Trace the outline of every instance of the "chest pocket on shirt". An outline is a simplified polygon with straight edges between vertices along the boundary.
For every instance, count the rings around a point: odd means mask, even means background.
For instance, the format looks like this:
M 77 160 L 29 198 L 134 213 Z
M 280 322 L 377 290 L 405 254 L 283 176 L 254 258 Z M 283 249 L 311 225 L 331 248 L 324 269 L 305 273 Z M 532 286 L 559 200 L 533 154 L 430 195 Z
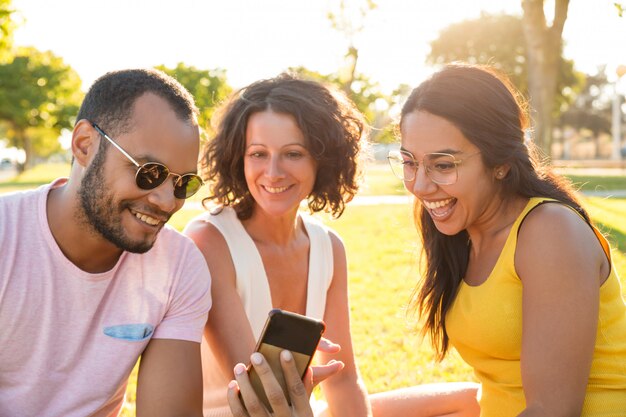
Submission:
M 141 341 L 150 338 L 154 330 L 154 326 L 148 323 L 140 323 L 136 324 L 125 324 L 105 327 L 103 331 L 105 335 L 118 339 L 129 341 Z

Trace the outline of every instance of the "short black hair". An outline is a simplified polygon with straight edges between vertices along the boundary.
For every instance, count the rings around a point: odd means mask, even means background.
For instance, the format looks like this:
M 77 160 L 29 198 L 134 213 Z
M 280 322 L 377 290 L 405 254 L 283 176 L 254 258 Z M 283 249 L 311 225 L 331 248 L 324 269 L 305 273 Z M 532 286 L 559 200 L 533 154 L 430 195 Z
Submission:
M 85 96 L 77 117 L 77 121 L 85 119 L 95 123 L 111 135 L 115 136 L 126 132 L 133 128 L 130 124 L 133 112 L 133 106 L 136 100 L 145 93 L 152 93 L 166 100 L 180 119 L 186 121 L 194 121 L 198 111 L 192 96 L 178 81 L 161 71 L 154 69 L 126 69 L 107 73 L 96 80 Z

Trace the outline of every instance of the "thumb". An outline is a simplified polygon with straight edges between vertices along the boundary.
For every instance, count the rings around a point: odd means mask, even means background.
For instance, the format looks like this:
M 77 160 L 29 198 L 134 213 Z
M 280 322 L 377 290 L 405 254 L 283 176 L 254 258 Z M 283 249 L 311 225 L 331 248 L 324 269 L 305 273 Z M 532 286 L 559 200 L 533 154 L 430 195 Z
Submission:
M 332 360 L 324 365 L 319 365 L 311 366 L 307 371 L 304 378 L 304 382 L 308 392 L 312 391 L 314 387 L 328 378 L 331 377 L 341 371 L 345 366 L 343 362 L 339 361 Z

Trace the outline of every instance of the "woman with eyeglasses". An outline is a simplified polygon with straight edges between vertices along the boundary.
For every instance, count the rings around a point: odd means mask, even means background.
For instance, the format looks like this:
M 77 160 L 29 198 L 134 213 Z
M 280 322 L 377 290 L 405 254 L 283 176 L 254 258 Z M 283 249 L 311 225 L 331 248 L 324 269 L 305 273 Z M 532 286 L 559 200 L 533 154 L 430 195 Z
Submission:
M 473 369 L 482 387 L 480 402 L 482 416 L 626 416 L 626 309 L 608 243 L 595 227 L 567 181 L 539 163 L 531 143 L 524 140 L 529 123 L 520 96 L 504 77 L 485 67 L 449 65 L 414 90 L 402 108 L 400 125 L 402 150 L 389 156 L 393 169 L 416 199 L 414 210 L 426 260 L 422 283 L 415 291 L 412 306 L 421 317 L 441 357 L 453 346 Z
M 365 126 L 361 115 L 345 97 L 318 83 L 282 75 L 275 78 L 255 82 L 236 93 L 223 109 L 215 134 L 202 158 L 203 173 L 211 188 L 204 203 L 216 205 L 211 210 L 192 221 L 185 231 L 205 254 L 213 279 L 213 304 L 206 327 L 203 354 L 205 416 L 231 416 L 226 399 L 227 386 L 232 377 L 232 369 L 238 363 L 248 363 L 269 311 L 278 308 L 325 320 L 325 336 L 342 346 L 341 352 L 327 357 L 324 353 L 318 354 L 324 363 L 332 359 L 343 362 L 344 370 L 321 385 L 330 410 L 335 416 L 365 416 L 370 414 L 366 393 L 355 364 L 350 335 L 346 255 L 341 239 L 331 230 L 301 210 L 303 201 L 311 213 L 327 211 L 337 218 L 358 190 L 359 155 Z

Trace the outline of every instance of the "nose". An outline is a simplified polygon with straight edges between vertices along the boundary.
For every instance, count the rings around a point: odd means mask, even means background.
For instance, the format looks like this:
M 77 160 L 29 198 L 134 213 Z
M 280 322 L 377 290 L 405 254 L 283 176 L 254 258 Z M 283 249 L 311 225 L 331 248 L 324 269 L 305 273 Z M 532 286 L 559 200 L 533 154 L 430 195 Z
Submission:
M 174 185 L 176 180 L 175 176 L 171 176 L 157 187 L 155 189 L 151 190 L 148 196 L 148 201 L 162 211 L 170 214 L 181 208 L 184 203 L 184 200 L 177 199 L 174 195 Z
M 283 173 L 280 164 L 280 158 L 281 157 L 277 156 L 270 157 L 266 166 L 265 173 L 266 176 L 271 179 L 277 179 L 282 177 Z
M 431 193 L 437 189 L 437 184 L 433 182 L 427 174 L 424 168 L 420 166 L 416 173 L 414 180 L 410 181 L 405 181 L 405 186 L 409 192 L 419 198 L 430 193 Z

